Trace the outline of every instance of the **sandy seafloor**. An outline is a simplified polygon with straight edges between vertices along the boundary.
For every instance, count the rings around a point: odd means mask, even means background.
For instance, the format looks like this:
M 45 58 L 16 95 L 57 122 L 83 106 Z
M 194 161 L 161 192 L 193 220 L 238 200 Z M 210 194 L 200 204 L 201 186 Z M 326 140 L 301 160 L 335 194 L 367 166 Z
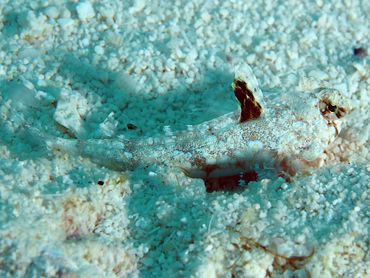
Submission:
M 369 130 L 370 76 L 367 55 L 354 56 L 353 48 L 369 48 L 370 26 L 370 3 L 366 1 L 216 1 L 70 1 L 54 0 L 44 1 L 0 0 L 0 96 L 1 100 L 0 163 L 0 277 L 343 277 L 370 277 L 369 247 L 370 175 L 368 134 Z M 321 157 L 323 166 L 299 174 L 287 182 L 271 170 L 271 175 L 250 184 L 243 191 L 206 193 L 203 181 L 188 178 L 179 172 L 161 165 L 140 168 L 126 173 L 105 168 L 85 158 L 39 147 L 19 125 L 16 119 L 20 116 L 30 124 L 48 134 L 66 138 L 115 138 L 119 135 L 131 136 L 156 135 L 170 129 L 174 132 L 216 117 L 237 108 L 231 87 L 235 68 L 244 60 L 254 69 L 264 94 L 296 90 L 299 76 L 306 75 L 326 80 L 350 100 L 354 109 L 344 122 L 342 132 Z M 314 247 L 313 257 L 300 261 L 285 258 L 310 255 Z M 128 130 L 127 124 L 138 126 L 137 130 Z

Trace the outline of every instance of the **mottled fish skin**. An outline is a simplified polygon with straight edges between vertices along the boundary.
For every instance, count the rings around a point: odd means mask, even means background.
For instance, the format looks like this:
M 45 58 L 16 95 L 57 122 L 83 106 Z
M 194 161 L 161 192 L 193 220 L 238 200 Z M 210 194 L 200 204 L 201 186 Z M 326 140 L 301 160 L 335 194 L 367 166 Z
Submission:
M 336 90 L 326 88 L 319 82 L 311 78 L 301 78 L 299 86 L 301 92 L 290 92 L 275 94 L 270 94 L 264 98 L 258 86 L 257 80 L 249 66 L 245 65 L 236 72 L 233 88 L 243 86 L 243 81 L 250 90 L 244 100 L 241 93 L 235 95 L 242 108 L 236 111 L 169 136 L 147 137 L 136 138 L 128 140 L 122 139 L 95 139 L 83 140 L 59 138 L 47 135 L 32 127 L 27 127 L 33 136 L 39 137 L 44 144 L 50 148 L 78 155 L 90 157 L 94 162 L 117 169 L 126 170 L 133 170 L 140 164 L 150 165 L 159 164 L 182 169 L 187 176 L 195 178 L 206 178 L 236 175 L 242 172 L 255 171 L 266 169 L 275 169 L 294 175 L 298 169 L 303 168 L 318 157 L 336 137 L 340 133 L 341 120 L 346 114 L 348 106 L 345 98 Z M 243 111 L 247 114 L 249 106 L 256 110 L 260 106 L 261 112 L 248 113 L 257 117 L 243 115 Z

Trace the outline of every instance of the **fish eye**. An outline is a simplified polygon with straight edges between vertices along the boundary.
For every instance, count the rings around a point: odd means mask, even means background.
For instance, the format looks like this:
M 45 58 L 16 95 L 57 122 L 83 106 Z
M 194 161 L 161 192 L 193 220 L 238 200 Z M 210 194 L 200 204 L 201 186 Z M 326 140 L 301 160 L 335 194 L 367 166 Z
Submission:
M 347 115 L 347 112 L 345 108 L 337 106 L 337 105 L 328 104 L 326 110 L 328 111 L 337 117 L 337 119 L 340 119 Z
M 320 107 L 321 113 L 324 117 L 325 118 L 330 121 L 334 121 L 344 117 L 347 113 L 346 114 L 346 109 L 337 105 L 334 105 L 327 99 L 324 100 L 320 102 Z
M 338 108 L 336 105 L 332 105 L 331 104 L 327 105 L 327 110 L 330 112 L 337 114 Z
M 319 91 L 318 98 L 320 99 L 319 104 L 319 108 L 321 113 L 324 118 L 330 122 L 335 121 L 344 117 L 348 114 L 349 103 L 347 101 L 338 91 L 320 88 Z

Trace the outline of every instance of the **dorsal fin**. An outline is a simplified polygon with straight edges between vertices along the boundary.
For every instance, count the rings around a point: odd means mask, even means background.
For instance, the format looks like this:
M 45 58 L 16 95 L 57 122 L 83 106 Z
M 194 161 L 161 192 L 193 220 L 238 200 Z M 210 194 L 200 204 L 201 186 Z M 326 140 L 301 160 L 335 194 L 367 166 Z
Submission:
M 264 109 L 263 96 L 258 84 L 257 80 L 251 69 L 248 65 L 244 65 L 242 68 L 236 71 L 235 78 L 232 84 L 234 90 L 235 96 L 237 100 L 241 106 L 241 110 L 240 123 L 246 122 L 252 120 L 258 119 L 262 114 Z

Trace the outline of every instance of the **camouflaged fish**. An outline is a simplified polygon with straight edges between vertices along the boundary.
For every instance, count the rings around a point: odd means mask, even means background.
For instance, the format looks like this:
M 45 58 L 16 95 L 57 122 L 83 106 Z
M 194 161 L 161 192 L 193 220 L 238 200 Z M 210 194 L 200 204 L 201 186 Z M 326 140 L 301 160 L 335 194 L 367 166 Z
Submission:
M 339 91 L 327 88 L 313 78 L 301 78 L 299 86 L 301 92 L 290 92 L 275 94 L 270 94 L 264 98 L 252 70 L 248 65 L 244 65 L 236 71 L 235 79 L 232 84 L 236 98 L 240 104 L 240 109 L 207 122 L 191 127 L 187 130 L 178 132 L 169 136 L 145 137 L 130 139 L 95 139 L 85 140 L 57 138 L 40 132 L 37 128 L 26 126 L 31 134 L 38 137 L 47 147 L 70 153 L 89 157 L 95 162 L 124 170 L 133 170 L 140 164 L 148 165 L 159 164 L 182 169 L 185 174 L 194 178 L 211 178 L 238 175 L 243 172 L 267 169 L 275 169 L 294 175 L 297 170 L 306 167 L 317 158 L 338 135 L 341 127 L 341 120 L 346 114 L 348 110 L 348 104 Z

